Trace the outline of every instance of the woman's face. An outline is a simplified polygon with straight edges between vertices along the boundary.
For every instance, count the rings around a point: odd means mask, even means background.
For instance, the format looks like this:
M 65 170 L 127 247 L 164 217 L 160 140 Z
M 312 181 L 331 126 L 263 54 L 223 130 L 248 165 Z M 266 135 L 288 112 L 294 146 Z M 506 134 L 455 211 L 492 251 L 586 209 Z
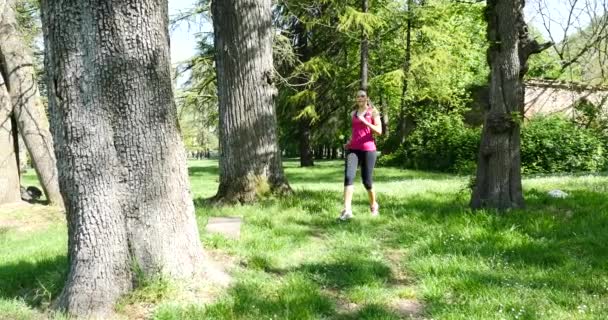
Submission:
M 366 104 L 367 100 L 367 95 L 363 92 L 358 92 L 356 98 L 357 103 L 359 106 L 364 105 Z

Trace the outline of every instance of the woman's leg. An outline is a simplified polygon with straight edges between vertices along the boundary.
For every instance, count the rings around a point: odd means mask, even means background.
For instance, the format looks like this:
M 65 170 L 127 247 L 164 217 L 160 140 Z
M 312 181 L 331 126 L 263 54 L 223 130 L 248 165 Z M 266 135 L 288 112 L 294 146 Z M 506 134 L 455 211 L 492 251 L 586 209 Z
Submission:
M 345 167 L 344 190 L 344 211 L 351 211 L 352 204 L 352 200 L 354 189 L 353 185 L 357 167 L 358 163 L 358 158 L 356 153 L 349 150 L 345 158 Z
M 377 207 L 376 194 L 373 188 L 373 172 L 375 165 L 377 155 L 376 151 L 369 151 L 364 153 L 365 154 L 361 163 L 361 171 L 363 183 L 368 193 L 368 197 L 372 213 L 377 213 Z

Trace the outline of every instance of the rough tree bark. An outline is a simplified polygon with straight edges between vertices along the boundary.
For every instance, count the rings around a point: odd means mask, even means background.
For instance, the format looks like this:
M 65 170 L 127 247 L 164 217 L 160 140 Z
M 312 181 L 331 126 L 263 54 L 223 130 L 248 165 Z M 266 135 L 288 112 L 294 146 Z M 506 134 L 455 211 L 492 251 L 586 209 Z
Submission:
M 488 24 L 487 35 L 490 45 L 488 52 L 488 61 L 491 68 L 489 109 L 485 116 L 477 168 L 476 182 L 471 201 L 471 207 L 475 209 L 486 207 L 501 209 L 518 208 L 525 207 L 521 181 L 520 124 L 523 119 L 524 95 L 523 77 L 527 70 L 527 60 L 531 54 L 540 52 L 551 46 L 551 42 L 541 45 L 529 37 L 523 15 L 524 0 L 487 0 L 486 17 Z
M 21 200 L 20 191 L 20 178 L 19 174 L 17 141 L 16 128 L 14 128 L 14 119 L 12 116 L 12 106 L 8 92 L 3 78 L 0 73 L 0 204 L 18 202 Z
M 203 271 L 204 254 L 201 247 L 191 197 L 184 149 L 178 129 L 176 109 L 173 98 L 170 69 L 167 0 L 122 0 L 64 1 L 42 0 L 42 12 L 52 133 L 55 140 L 61 190 L 66 202 L 69 238 L 68 244 L 70 265 L 68 278 L 57 305 L 70 314 L 80 316 L 106 317 L 118 297 L 131 289 L 134 282 L 134 269 L 141 270 L 147 276 L 161 273 L 176 278 L 189 278 Z
M 1 72 L 6 82 L 18 128 L 31 157 L 33 165 L 38 175 L 42 187 L 49 203 L 61 206 L 63 202 L 59 188 L 55 156 L 53 149 L 53 144 L 45 111 L 41 101 L 36 80 L 32 56 L 23 38 L 19 33 L 14 10 L 14 0 L 8 0 L 3 10 L 0 25 L 0 50 Z
M 269 191 L 286 191 L 290 189 L 284 176 L 276 131 L 276 116 L 274 106 L 274 98 L 276 91 L 273 81 L 271 11 L 271 0 L 226 0 L 212 2 L 212 11 L 216 52 L 216 62 L 220 117 L 220 184 L 214 200 L 218 202 L 247 202 L 255 200 L 259 195 Z

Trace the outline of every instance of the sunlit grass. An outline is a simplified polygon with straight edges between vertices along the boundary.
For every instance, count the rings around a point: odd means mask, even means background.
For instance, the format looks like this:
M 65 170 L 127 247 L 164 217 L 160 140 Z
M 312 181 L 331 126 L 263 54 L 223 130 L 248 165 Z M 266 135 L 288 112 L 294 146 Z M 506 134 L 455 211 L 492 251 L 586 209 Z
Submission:
M 140 300 L 151 301 L 157 306 L 150 316 L 156 319 L 398 319 L 406 317 L 396 306 L 403 300 L 423 304 L 422 317 L 440 319 L 600 319 L 608 316 L 608 232 L 607 176 L 573 175 L 537 177 L 524 180 L 528 208 L 524 210 L 502 213 L 468 210 L 468 177 L 378 167 L 375 178 L 381 209 L 380 218 L 370 218 L 365 192 L 357 180 L 354 204 L 355 219 L 347 223 L 339 223 L 335 220 L 341 207 L 343 169 L 341 161 L 319 161 L 314 168 L 299 168 L 296 161 L 285 161 L 287 176 L 295 192 L 287 198 L 270 198 L 253 205 L 219 208 L 208 206 L 202 200 L 215 194 L 218 183 L 216 161 L 190 161 L 190 172 L 200 230 L 211 216 L 240 216 L 243 220 L 240 240 L 229 239 L 215 234 L 201 234 L 205 248 L 234 258 L 230 271 L 235 278 L 234 285 L 211 304 L 171 300 L 171 295 L 156 295 L 169 286 L 163 282 L 152 282 L 149 287 L 126 298 L 126 303 L 136 303 Z M 8 227 L 0 230 L 0 314 L 9 314 L 8 318 L 35 319 L 58 293 L 64 279 L 67 265 L 65 254 L 66 229 L 61 223 L 53 222 L 45 228 L 26 231 Z M 546 192 L 560 188 L 571 195 L 565 199 L 552 199 Z

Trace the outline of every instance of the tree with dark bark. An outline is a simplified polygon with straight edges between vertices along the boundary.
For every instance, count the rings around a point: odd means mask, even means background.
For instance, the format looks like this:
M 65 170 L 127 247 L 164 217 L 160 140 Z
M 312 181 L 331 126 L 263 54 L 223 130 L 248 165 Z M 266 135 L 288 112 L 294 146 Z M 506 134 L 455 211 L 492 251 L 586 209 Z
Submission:
M 0 70 L 10 97 L 11 110 L 10 114 L 16 127 L 11 129 L 18 131 L 23 139 L 30 155 L 42 187 L 49 203 L 62 206 L 63 202 L 59 189 L 56 164 L 52 140 L 44 108 L 41 101 L 37 85 L 32 55 L 24 38 L 20 33 L 14 10 L 16 1 L 10 0 L 4 5 L 0 19 Z M 0 122 L 8 119 L 0 117 Z M 17 135 L 13 135 L 13 139 L 17 139 Z
M 291 190 L 284 175 L 278 143 L 274 102 L 276 91 L 273 80 L 271 5 L 271 0 L 227 0 L 212 2 L 212 11 L 216 52 L 217 79 L 220 115 L 220 183 L 217 194 L 214 199 L 219 202 L 250 202 L 267 192 Z
M 200 243 L 191 196 L 184 148 L 180 136 L 172 90 L 168 26 L 168 6 L 166 0 L 103 0 L 84 2 L 75 0 L 61 1 L 41 1 L 51 128 L 55 142 L 61 191 L 67 203 L 69 272 L 65 286 L 56 305 L 71 315 L 104 318 L 111 313 L 115 300 L 133 288 L 137 271 L 148 277 L 160 274 L 174 278 L 190 278 L 205 273 L 206 259 Z
M 527 61 L 530 56 L 550 47 L 551 43 L 540 44 L 529 36 L 523 17 L 524 0 L 487 0 L 486 17 L 488 24 L 487 35 L 490 45 L 488 52 L 488 60 L 491 69 L 490 80 L 489 110 L 486 111 L 478 160 L 476 179 L 471 201 L 471 207 L 477 209 L 486 207 L 499 209 L 522 208 L 524 204 L 521 179 L 520 124 L 523 120 L 524 94 L 523 77 L 527 70 Z

